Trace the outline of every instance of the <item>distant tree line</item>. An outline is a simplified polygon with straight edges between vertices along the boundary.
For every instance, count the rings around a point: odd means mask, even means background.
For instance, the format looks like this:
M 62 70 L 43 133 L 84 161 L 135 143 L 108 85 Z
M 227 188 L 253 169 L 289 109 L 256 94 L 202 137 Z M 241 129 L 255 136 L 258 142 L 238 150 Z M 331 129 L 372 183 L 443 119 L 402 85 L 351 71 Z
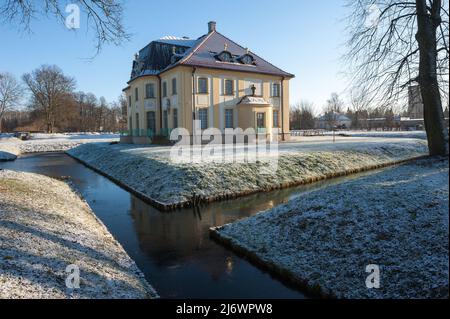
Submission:
M 321 115 L 316 114 L 313 103 L 304 100 L 290 107 L 290 130 L 307 130 L 317 128 L 317 120 L 322 117 L 329 127 L 335 127 L 338 121 L 338 115 L 345 115 L 350 119 L 351 123 L 348 129 L 371 129 L 380 128 L 390 130 L 398 128 L 398 122 L 396 123 L 395 118 L 401 116 L 408 117 L 408 112 L 396 105 L 388 106 L 384 105 L 376 106 L 370 105 L 370 101 L 366 100 L 366 95 L 364 91 L 358 89 L 358 92 L 350 92 L 348 105 L 343 101 L 337 93 L 332 93 L 330 97 L 322 109 Z M 449 110 L 448 105 L 443 109 L 445 118 L 449 118 Z M 371 122 L 370 119 L 375 121 Z
M 35 70 L 22 76 L 22 85 L 10 73 L 0 73 L 0 131 L 44 131 L 49 133 L 60 132 L 69 132 L 116 131 L 123 130 L 126 126 L 126 101 L 123 96 L 119 96 L 118 100 L 109 104 L 104 97 L 97 98 L 94 94 L 76 91 L 76 83 L 74 79 L 64 74 L 62 70 L 56 66 L 44 65 Z M 17 109 L 24 97 L 28 93 L 28 101 L 25 108 Z

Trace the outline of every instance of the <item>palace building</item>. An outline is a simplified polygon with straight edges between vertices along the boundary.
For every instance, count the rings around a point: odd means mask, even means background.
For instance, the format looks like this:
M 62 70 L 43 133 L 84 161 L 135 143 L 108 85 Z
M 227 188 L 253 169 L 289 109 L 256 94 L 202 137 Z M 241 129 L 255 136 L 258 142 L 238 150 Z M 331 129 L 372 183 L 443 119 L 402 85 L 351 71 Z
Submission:
M 265 132 L 270 135 L 273 128 L 279 128 L 279 139 L 284 140 L 289 138 L 289 80 L 295 76 L 286 72 L 260 57 L 250 50 L 234 42 L 217 31 L 215 22 L 208 22 L 208 33 L 194 40 L 186 37 L 176 37 L 168 36 L 151 42 L 136 54 L 133 62 L 131 76 L 124 91 L 128 102 L 127 114 L 128 124 L 128 134 L 122 138 L 125 143 L 150 143 L 157 137 L 168 137 L 172 129 L 179 127 L 185 128 L 192 134 L 195 120 L 199 121 L 201 130 L 214 127 L 224 132 L 225 128 L 254 128 L 258 133 Z

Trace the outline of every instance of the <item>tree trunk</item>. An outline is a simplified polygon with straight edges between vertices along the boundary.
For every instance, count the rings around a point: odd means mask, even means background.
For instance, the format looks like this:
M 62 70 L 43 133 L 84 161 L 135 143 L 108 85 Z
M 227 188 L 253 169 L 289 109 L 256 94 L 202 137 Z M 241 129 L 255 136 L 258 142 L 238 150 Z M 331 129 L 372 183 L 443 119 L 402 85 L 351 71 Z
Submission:
M 440 17 L 441 0 L 434 0 L 432 5 L 431 14 L 427 12 L 426 0 L 416 0 L 416 4 L 418 28 L 416 39 L 418 41 L 420 54 L 419 67 L 419 83 L 424 109 L 424 123 L 427 134 L 428 146 L 430 155 L 447 155 L 449 151 L 448 142 L 448 132 L 444 118 L 437 76 L 437 47 L 436 32 L 437 28 L 441 22 Z

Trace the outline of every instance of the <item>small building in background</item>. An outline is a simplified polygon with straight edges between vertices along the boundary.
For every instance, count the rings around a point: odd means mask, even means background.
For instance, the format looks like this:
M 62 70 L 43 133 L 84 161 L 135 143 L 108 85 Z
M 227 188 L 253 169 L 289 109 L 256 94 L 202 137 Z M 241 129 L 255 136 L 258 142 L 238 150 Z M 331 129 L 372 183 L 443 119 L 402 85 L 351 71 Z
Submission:
M 351 126 L 352 121 L 349 117 L 343 114 L 337 113 L 326 113 L 317 119 L 315 124 L 315 128 L 320 129 L 330 130 L 334 128 L 337 129 L 349 129 Z

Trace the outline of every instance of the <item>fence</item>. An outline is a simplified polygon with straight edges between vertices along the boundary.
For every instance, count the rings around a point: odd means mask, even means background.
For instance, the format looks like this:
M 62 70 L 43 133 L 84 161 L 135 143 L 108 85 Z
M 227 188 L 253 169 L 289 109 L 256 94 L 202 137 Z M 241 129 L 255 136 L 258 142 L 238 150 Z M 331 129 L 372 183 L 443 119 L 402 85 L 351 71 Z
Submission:
M 291 130 L 290 132 L 291 136 L 323 136 L 325 131 L 326 130 L 320 129 L 316 129 L 312 130 Z
M 149 129 L 135 129 L 131 130 L 125 130 L 120 132 L 120 135 L 125 136 L 145 137 L 153 138 L 155 134 L 153 130 Z

